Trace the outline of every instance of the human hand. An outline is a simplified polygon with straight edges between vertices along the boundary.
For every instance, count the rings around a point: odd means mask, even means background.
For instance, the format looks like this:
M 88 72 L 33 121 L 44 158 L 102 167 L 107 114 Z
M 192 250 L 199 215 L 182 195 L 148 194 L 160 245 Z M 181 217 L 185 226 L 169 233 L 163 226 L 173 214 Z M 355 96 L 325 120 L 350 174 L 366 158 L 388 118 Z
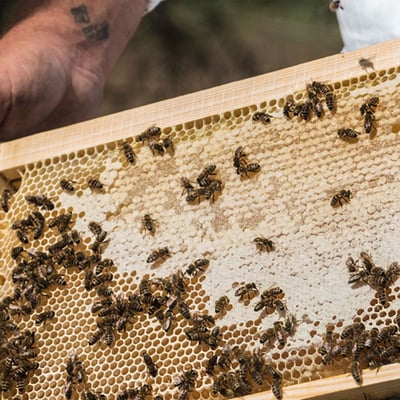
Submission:
M 30 40 L 24 37 L 20 38 L 15 38 L 11 35 L 0 42 L 1 61 L 0 66 L 0 140 L 9 140 L 41 131 L 55 128 L 94 117 L 98 115 L 100 111 L 104 83 L 102 77 L 82 68 L 76 62 L 79 58 L 77 50 L 72 48 L 65 40 L 56 36 L 50 37 L 44 33 L 36 36 Z
M 99 115 L 102 101 L 104 84 L 112 69 L 135 30 L 145 11 L 147 0 L 105 0 L 100 3 L 94 0 L 88 0 L 83 4 L 76 6 L 76 0 L 21 0 L 17 2 L 20 12 L 18 22 L 0 41 L 0 141 L 15 139 L 23 136 L 92 118 Z

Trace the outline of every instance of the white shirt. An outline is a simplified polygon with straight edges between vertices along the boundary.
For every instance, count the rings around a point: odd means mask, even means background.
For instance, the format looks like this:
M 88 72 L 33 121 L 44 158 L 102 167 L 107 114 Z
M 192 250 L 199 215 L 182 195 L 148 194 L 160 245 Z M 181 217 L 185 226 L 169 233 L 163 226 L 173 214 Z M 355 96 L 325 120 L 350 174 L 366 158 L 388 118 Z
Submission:
M 338 8 L 336 14 L 344 45 L 343 52 L 351 51 L 357 49 L 393 39 L 400 38 L 400 0 L 341 0 L 340 4 L 343 9 Z

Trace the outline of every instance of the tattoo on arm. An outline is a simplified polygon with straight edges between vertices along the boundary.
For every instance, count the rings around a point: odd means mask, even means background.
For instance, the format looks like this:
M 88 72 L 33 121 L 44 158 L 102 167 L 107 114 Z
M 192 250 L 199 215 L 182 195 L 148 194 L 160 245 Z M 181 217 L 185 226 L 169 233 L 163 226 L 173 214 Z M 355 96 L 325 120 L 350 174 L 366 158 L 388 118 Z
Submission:
M 73 16 L 76 23 L 81 24 L 85 24 L 90 22 L 90 20 L 86 6 L 82 4 L 82 5 L 70 9 L 71 13 Z
M 87 39 L 94 39 L 100 41 L 102 41 L 108 39 L 109 35 L 109 24 L 105 21 L 102 22 L 97 24 L 90 25 L 86 27 L 82 28 L 82 32 L 83 32 Z
M 87 39 L 102 41 L 107 40 L 109 36 L 109 26 L 108 22 L 104 21 L 103 22 L 89 25 L 88 25 L 81 29 L 83 33 Z M 90 21 L 89 14 L 86 6 L 83 4 L 77 7 L 71 8 L 71 13 L 74 17 L 75 23 L 80 24 L 88 24 Z

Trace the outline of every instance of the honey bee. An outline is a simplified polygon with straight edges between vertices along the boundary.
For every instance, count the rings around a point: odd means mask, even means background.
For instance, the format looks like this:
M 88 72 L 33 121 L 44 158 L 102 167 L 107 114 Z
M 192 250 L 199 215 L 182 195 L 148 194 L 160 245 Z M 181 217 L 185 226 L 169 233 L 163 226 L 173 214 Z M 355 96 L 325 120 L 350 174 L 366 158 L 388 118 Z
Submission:
M 38 207 L 41 207 L 45 209 L 50 211 L 54 209 L 54 204 L 45 195 L 41 194 L 35 196 L 33 195 L 29 195 L 25 196 L 25 200 L 29 203 L 34 205 Z
M 230 303 L 228 296 L 224 295 L 226 296 L 221 296 L 220 298 L 215 301 L 215 313 L 224 314 L 227 308 Z
M 136 142 L 142 142 L 153 140 L 154 138 L 158 138 L 161 134 L 161 128 L 155 126 L 151 126 L 139 135 L 138 134 L 135 138 Z
M 35 225 L 34 219 L 33 215 L 29 215 L 28 218 L 16 221 L 12 224 L 11 228 L 14 230 L 15 230 L 19 229 L 24 231 L 27 230 L 33 229 Z
M 340 192 L 333 196 L 330 202 L 330 204 L 332 207 L 343 206 L 343 202 L 348 203 L 350 200 L 352 194 L 350 190 L 341 190 Z
M 148 263 L 152 263 L 158 260 L 162 259 L 166 257 L 170 257 L 170 253 L 168 247 L 164 247 L 153 251 L 148 257 L 146 261 Z
M 204 196 L 207 200 L 211 199 L 211 202 L 214 202 L 215 198 L 214 197 L 216 192 L 220 193 L 222 190 L 222 182 L 219 180 L 212 180 L 210 184 L 210 185 L 205 188 L 204 187 L 204 192 L 201 192 L 201 195 L 205 194 L 204 195 Z
M 170 155 L 174 155 L 175 151 L 174 146 L 172 141 L 169 137 L 165 137 L 162 142 L 164 147 L 165 151 L 170 153 Z
M 90 390 L 88 390 L 86 389 L 84 393 L 83 391 L 84 396 L 84 400 L 106 400 L 106 396 L 101 393 L 97 392 L 95 393 Z
M 68 213 L 63 213 L 49 220 L 48 226 L 51 228 L 57 226 L 58 229 L 60 233 L 64 233 L 68 228 L 71 222 L 72 217 L 72 213 L 70 212 L 66 212 Z
M 283 289 L 277 286 L 273 286 L 263 291 L 261 295 L 261 298 L 264 299 L 272 297 L 274 298 L 279 296 L 283 294 Z
M 102 285 L 106 282 L 108 282 L 112 280 L 113 278 L 113 274 L 109 273 L 108 274 L 104 274 L 96 276 L 95 275 L 91 281 L 91 288 Z
M 312 108 L 312 103 L 308 101 L 306 101 L 302 106 L 299 115 L 302 120 L 307 121 L 310 119 L 311 115 Z
M 339 0 L 330 0 L 329 5 L 329 7 L 330 11 L 335 13 L 338 9 L 343 9 L 342 5 L 340 3 L 342 2 Z
M 114 264 L 113 260 L 111 259 L 106 259 L 99 261 L 95 268 L 95 275 L 100 275 L 103 271 L 105 268 L 109 268 L 113 266 Z
M 76 230 L 72 230 L 70 234 L 72 240 L 75 244 L 79 244 L 81 241 L 80 235 L 78 231 Z
M 360 258 L 366 271 L 368 272 L 368 274 L 372 273 L 376 266 L 372 259 L 371 255 L 364 251 L 363 250 L 360 254 Z
M 335 94 L 331 91 L 327 91 L 329 92 L 325 93 L 325 99 L 327 107 L 331 112 L 334 112 L 336 109 L 336 105 L 337 103 Z
M 165 150 L 163 144 L 158 142 L 150 142 L 149 144 L 149 148 L 150 148 L 153 154 L 158 154 L 162 156 L 164 155 Z
M 274 250 L 275 250 L 275 246 L 273 242 L 270 240 L 263 237 L 256 237 L 253 241 L 256 245 L 257 250 L 258 250 L 261 252 L 268 252 L 268 253 Z
M 217 364 L 218 356 L 215 354 L 208 359 L 205 369 L 206 374 L 212 376 L 214 375 L 215 371 L 214 371 Z
M 375 110 L 379 103 L 379 97 L 377 96 L 372 96 L 374 97 L 370 97 L 366 102 L 361 105 L 360 110 L 360 114 L 362 115 L 370 113 L 374 114 Z
M 282 321 L 275 321 L 273 325 L 275 332 L 275 336 L 278 342 L 281 346 L 285 345 L 286 341 L 286 333 L 284 327 L 284 325 Z
M 192 390 L 196 380 L 198 376 L 198 372 L 194 369 L 190 369 L 190 370 L 184 372 L 178 376 L 174 378 L 173 382 L 174 386 L 180 388 L 178 389 L 186 391 L 190 391 Z
M 0 203 L 1 207 L 6 214 L 9 210 L 9 202 L 11 198 L 11 194 L 10 190 L 6 189 L 5 188 L 2 192 Z
M 107 232 L 103 230 L 103 229 L 100 224 L 92 221 L 90 222 L 89 222 L 88 226 L 90 230 L 94 235 L 96 239 L 96 243 L 97 241 L 99 246 L 100 245 L 104 242 L 107 235 Z M 93 247 L 95 247 L 94 244 Z
M 41 313 L 36 317 L 35 322 L 38 325 L 43 323 L 50 319 L 53 319 L 55 315 L 55 312 L 51 310 L 47 311 L 45 311 Z
M 133 165 L 136 161 L 136 155 L 132 147 L 127 141 L 123 141 L 122 144 L 122 149 L 125 157 L 128 162 L 129 163 Z
M 322 104 L 320 100 L 315 91 L 309 88 L 308 88 L 307 92 L 311 103 L 312 109 L 314 111 L 318 118 L 321 118 L 323 114 L 323 111 Z
M 292 99 L 288 99 L 285 104 L 283 108 L 283 113 L 286 118 L 291 119 L 295 108 L 295 104 L 293 100 Z
M 152 293 L 150 287 L 150 283 L 148 279 L 143 278 L 140 282 L 139 285 L 139 290 L 140 296 L 144 298 L 146 303 L 148 303 L 148 300 L 145 300 L 152 297 Z M 129 300 L 131 300 L 131 297 L 129 297 Z
M 104 342 L 105 342 L 107 346 L 111 346 L 115 338 L 114 331 L 112 327 L 107 327 L 104 334 Z
M 191 315 L 189 306 L 182 300 L 179 300 L 178 303 L 178 309 L 181 314 L 185 319 L 189 320 L 191 319 Z
M 273 394 L 277 400 L 281 400 L 282 398 L 282 379 L 280 375 L 278 376 L 280 377 L 273 377 L 271 385 L 271 390 Z
M 204 272 L 204 268 L 207 268 L 209 264 L 209 260 L 207 259 L 198 259 L 196 260 L 188 266 L 185 272 L 188 275 L 192 277 L 195 277 L 198 273 L 198 271 Z
M 24 244 L 30 243 L 29 242 L 29 240 L 26 234 L 21 230 L 16 230 L 16 235 L 19 240 Z
M 381 329 L 377 337 L 377 342 L 382 342 L 386 340 L 397 333 L 398 329 L 398 326 L 394 325 L 390 325 Z
M 64 388 L 64 393 L 66 400 L 70 400 L 72 398 L 73 390 L 73 382 L 68 380 Z
M 174 313 L 170 310 L 166 310 L 165 315 L 163 315 L 162 326 L 165 332 L 168 332 L 170 329 L 175 318 Z
M 156 220 L 152 219 L 150 215 L 149 214 L 145 214 L 143 218 L 142 225 L 143 229 L 153 235 L 155 232 L 155 230 Z
M 239 146 L 235 151 L 233 160 L 233 164 L 236 169 L 240 168 L 240 167 L 246 163 L 246 158 L 247 156 L 245 152 L 244 151 L 242 146 Z
M 261 344 L 268 343 L 269 347 L 270 345 L 271 347 L 276 339 L 276 335 L 275 330 L 274 328 L 268 328 L 260 334 L 259 340 Z
M 95 304 L 94 302 L 91 308 L 91 312 L 94 313 L 98 312 L 104 308 L 110 307 L 113 303 L 111 299 L 110 298 L 107 298 L 96 301 Z
M 97 179 L 96 178 L 92 178 L 88 180 L 88 187 L 92 190 L 97 191 L 103 193 L 105 192 L 104 188 L 104 184 Z
M 88 343 L 89 345 L 93 345 L 99 341 L 105 334 L 105 330 L 100 328 L 96 331 L 96 332 L 89 337 Z
M 13 247 L 11 250 L 11 257 L 14 261 L 15 260 L 26 250 L 21 246 L 16 246 L 18 247 Z
M 192 191 L 196 189 L 195 188 L 192 184 L 187 178 L 183 177 L 181 177 L 181 185 L 183 188 L 187 193 Z
M 70 244 L 71 244 L 71 240 L 69 236 L 67 234 L 63 234 L 63 235 L 60 240 L 49 246 L 49 253 L 53 255 L 61 251 L 62 249 Z
M 341 128 L 340 130 L 339 128 L 337 133 L 340 138 L 344 140 L 352 139 L 356 139 L 358 137 L 359 133 L 356 131 L 352 129 L 348 128 Z
M 365 132 L 369 134 L 370 132 L 375 130 L 375 123 L 374 125 L 375 118 L 374 114 L 370 112 L 368 112 L 365 114 L 364 121 L 364 128 Z
M 33 236 L 34 240 L 35 240 L 39 239 L 43 232 L 45 225 L 45 219 L 41 213 L 37 211 L 36 210 L 33 214 L 35 218 L 36 223 L 36 227 L 34 230 Z
M 149 373 L 152 377 L 156 377 L 158 372 L 158 369 L 155 364 L 150 355 L 145 351 L 142 354 L 144 361 L 148 369 Z
M 196 180 L 200 187 L 206 187 L 210 185 L 211 181 L 209 178 L 210 175 L 216 175 L 215 171 L 216 169 L 216 165 L 210 165 L 206 167 L 205 167 Z
M 114 295 L 114 293 L 112 289 L 102 286 L 100 286 L 97 290 L 97 295 L 99 296 L 110 297 Z
M 388 285 L 393 284 L 400 274 L 400 266 L 398 262 L 393 262 L 388 268 L 386 272 L 387 281 Z
M 271 118 L 273 118 L 273 116 L 269 114 L 262 112 L 257 112 L 253 114 L 252 120 L 256 122 L 260 121 L 261 122 L 265 124 L 269 123 L 271 122 Z
M 66 179 L 62 179 L 60 182 L 60 185 L 63 190 L 71 193 L 75 191 L 75 189 L 73 185 L 74 181 L 70 181 Z
M 258 163 L 254 162 L 252 163 L 250 163 L 239 166 L 236 170 L 237 174 L 241 176 L 242 177 L 247 176 L 245 177 L 249 177 L 248 173 L 255 173 L 259 171 L 261 167 L 260 166 Z
M 345 327 L 342 332 L 340 336 L 341 339 L 353 338 L 355 334 L 359 334 L 363 331 L 365 330 L 365 326 L 363 323 L 359 322 L 354 322 L 354 323 Z
M 361 385 L 362 383 L 362 377 L 360 365 L 358 360 L 353 359 L 351 367 L 351 373 L 353 378 L 357 384 Z
M 131 400 L 136 399 L 139 393 L 139 390 L 135 388 L 136 389 L 127 389 L 120 392 L 117 396 L 117 400 Z
M 254 283 L 250 283 L 244 284 L 237 288 L 235 292 L 235 296 L 241 298 L 238 300 L 242 301 L 245 299 L 251 300 L 249 299 L 258 294 L 259 292 L 256 284 L 253 282 Z
M 227 375 L 223 373 L 214 379 L 214 382 L 212 386 L 212 392 L 215 396 L 216 395 L 219 393 L 221 393 L 229 394 L 224 392 L 227 390 L 224 388 L 227 378 Z M 231 395 L 225 397 L 234 397 L 234 395 L 232 392 Z
M 354 337 L 353 341 L 353 345 L 352 354 L 353 358 L 358 360 L 362 351 L 365 349 L 366 342 L 369 337 L 369 331 L 362 331 L 358 336 Z
M 346 265 L 349 273 L 353 273 L 357 272 L 359 268 L 357 264 L 351 256 L 350 255 L 346 261 Z

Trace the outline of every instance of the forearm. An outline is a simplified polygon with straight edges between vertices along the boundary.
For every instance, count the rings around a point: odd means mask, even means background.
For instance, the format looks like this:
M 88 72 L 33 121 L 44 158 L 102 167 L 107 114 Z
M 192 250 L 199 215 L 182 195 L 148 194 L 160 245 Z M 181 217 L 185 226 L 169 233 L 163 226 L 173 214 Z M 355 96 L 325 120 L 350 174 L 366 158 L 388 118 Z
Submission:
M 67 51 L 76 66 L 96 75 L 103 82 L 107 79 L 112 69 L 137 27 L 145 11 L 147 4 L 147 0 L 77 0 L 18 0 L 15 5 L 17 22 L 2 39 L 2 44 L 5 48 L 9 46 L 17 46 L 19 41 L 24 41 L 37 36 L 49 41 L 49 45 L 57 46 L 62 51 Z

